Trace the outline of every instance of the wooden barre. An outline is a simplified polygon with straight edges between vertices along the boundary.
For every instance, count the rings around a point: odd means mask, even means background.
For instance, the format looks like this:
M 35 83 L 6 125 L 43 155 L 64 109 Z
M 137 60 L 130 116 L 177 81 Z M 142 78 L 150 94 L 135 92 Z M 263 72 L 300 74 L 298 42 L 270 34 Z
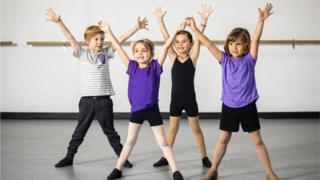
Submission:
M 260 40 L 260 43 L 263 44 L 283 45 L 289 44 L 294 46 L 297 45 L 318 45 L 320 44 L 320 40 L 297 40 L 294 39 L 290 40 Z M 27 45 L 36 46 L 70 46 L 70 44 L 69 42 L 59 41 L 29 41 L 28 40 Z M 214 40 L 213 43 L 218 44 L 224 44 L 225 42 L 225 40 Z M 163 45 L 164 43 L 164 41 L 153 41 L 154 45 Z M 133 41 L 127 41 L 122 44 L 129 46 L 132 42 Z M 79 44 L 81 45 L 85 45 L 87 44 L 83 41 L 80 41 Z M 110 44 L 110 41 L 108 41 L 103 44 Z
M 15 44 L 11 41 L 0 41 L 0 46 L 14 46 Z
M 290 40 L 260 40 L 260 43 L 263 44 L 280 45 L 284 45 L 288 44 L 293 46 L 294 47 L 296 45 L 318 45 L 320 44 L 320 40 L 297 40 L 294 39 Z M 29 41 L 25 44 L 29 45 L 34 46 L 70 46 L 70 43 L 65 41 Z M 0 41 L 0 46 L 15 46 L 16 44 L 11 41 Z M 225 43 L 225 41 L 223 40 L 214 40 L 213 43 L 218 44 L 220 45 Z M 164 41 L 153 41 L 155 46 L 164 44 Z M 133 42 L 131 41 L 125 41 L 127 42 L 123 43 L 124 45 L 128 46 Z M 85 45 L 87 44 L 83 41 L 80 41 L 79 44 L 81 45 Z M 105 42 L 105 45 L 110 44 L 110 41 L 106 41 L 108 42 Z

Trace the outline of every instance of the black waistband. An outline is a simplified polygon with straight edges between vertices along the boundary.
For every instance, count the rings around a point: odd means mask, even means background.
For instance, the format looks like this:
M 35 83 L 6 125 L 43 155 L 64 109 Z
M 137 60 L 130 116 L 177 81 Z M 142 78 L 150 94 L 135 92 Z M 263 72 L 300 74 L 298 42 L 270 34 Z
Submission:
M 83 96 L 82 98 L 96 99 L 108 99 L 111 97 L 109 95 L 105 95 L 103 96 Z

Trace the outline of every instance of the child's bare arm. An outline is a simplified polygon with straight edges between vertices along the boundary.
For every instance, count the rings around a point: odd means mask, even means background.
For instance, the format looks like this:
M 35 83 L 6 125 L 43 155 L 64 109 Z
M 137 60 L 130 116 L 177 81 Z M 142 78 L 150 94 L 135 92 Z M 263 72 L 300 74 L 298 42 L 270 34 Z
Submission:
M 251 43 L 250 52 L 254 60 L 255 59 L 256 61 L 258 54 L 258 49 L 260 41 L 260 38 L 263 31 L 264 21 L 274 12 L 271 12 L 272 8 L 272 4 L 271 3 L 267 3 L 261 10 L 259 7 L 259 16 L 255 31 L 254 35 L 253 35 Z
M 129 58 L 127 54 L 124 50 L 121 45 L 117 39 L 114 35 L 109 26 L 107 22 L 103 21 L 99 21 L 98 26 L 99 24 L 99 28 L 105 32 L 110 40 L 112 44 L 115 49 L 116 50 L 117 50 L 120 57 L 122 61 L 125 65 L 127 67 L 129 63 Z
M 144 29 L 148 30 L 147 25 L 148 25 L 148 21 L 147 18 L 143 18 L 141 21 L 139 16 L 137 20 L 137 21 L 133 27 L 126 32 L 121 36 L 118 39 L 119 43 L 122 44 L 124 42 L 139 30 Z M 113 49 L 115 50 L 114 46 Z
M 75 52 L 79 50 L 80 46 L 79 44 L 73 36 L 67 27 L 66 27 L 61 18 L 59 14 L 58 16 L 51 8 L 47 10 L 47 16 L 49 21 L 56 23 L 59 28 L 65 36 L 66 38 L 69 42 Z
M 201 18 L 201 21 L 199 30 L 202 34 L 204 32 L 207 22 L 208 19 L 210 15 L 213 11 L 211 6 L 203 5 L 202 8 L 202 10 L 198 12 Z M 193 62 L 194 66 L 196 65 L 196 62 L 198 58 L 200 50 L 200 41 L 197 36 L 196 36 L 192 50 L 190 54 L 190 56 Z
M 163 19 L 166 13 L 166 11 L 163 11 L 161 7 L 157 7 L 154 13 L 153 13 L 157 20 L 160 26 L 160 28 L 164 41 L 167 41 L 169 38 L 169 34 L 166 27 Z M 177 56 L 177 54 L 173 48 L 174 47 L 170 46 L 168 51 L 168 55 L 171 60 L 175 60 Z
M 180 30 L 183 30 L 186 26 L 186 21 L 183 21 L 176 29 L 172 36 L 170 37 L 169 38 L 165 43 L 159 55 L 158 59 L 158 63 L 162 66 L 166 58 L 168 51 L 171 46 L 172 42 L 174 41 L 176 33 Z
M 219 62 L 221 61 L 222 53 L 216 46 L 213 42 L 212 43 L 208 37 L 207 37 L 202 33 L 200 31 L 196 26 L 193 17 L 188 17 L 187 19 L 188 25 L 189 25 L 191 30 L 195 33 L 196 37 L 200 40 L 200 42 L 206 46 L 211 53 Z

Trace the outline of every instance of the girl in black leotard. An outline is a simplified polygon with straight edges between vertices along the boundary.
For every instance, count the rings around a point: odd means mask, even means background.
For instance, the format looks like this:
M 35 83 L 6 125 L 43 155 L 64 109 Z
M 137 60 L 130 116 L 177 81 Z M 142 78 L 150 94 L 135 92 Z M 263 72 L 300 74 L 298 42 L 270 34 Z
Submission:
M 192 35 L 187 31 L 184 30 L 177 33 L 175 39 L 173 47 L 169 48 L 168 55 L 173 62 L 172 71 L 172 86 L 170 110 L 169 130 L 167 136 L 168 143 L 172 148 L 179 128 L 179 124 L 182 110 L 186 112 L 190 126 L 195 137 L 202 160 L 203 167 L 211 167 L 211 163 L 207 156 L 204 138 L 199 124 L 198 107 L 194 87 L 194 79 L 196 62 L 199 56 L 200 44 L 199 40 L 197 38 L 193 43 Z M 167 11 L 162 11 L 161 7 L 159 7 L 155 10 L 154 15 L 159 23 L 162 34 L 165 40 L 169 39 L 169 35 L 164 23 L 163 18 Z M 208 17 L 213 12 L 210 6 L 203 6 L 201 12 L 199 12 L 201 19 L 201 31 L 204 31 Z M 163 157 L 152 166 L 157 167 L 168 165 L 167 160 Z

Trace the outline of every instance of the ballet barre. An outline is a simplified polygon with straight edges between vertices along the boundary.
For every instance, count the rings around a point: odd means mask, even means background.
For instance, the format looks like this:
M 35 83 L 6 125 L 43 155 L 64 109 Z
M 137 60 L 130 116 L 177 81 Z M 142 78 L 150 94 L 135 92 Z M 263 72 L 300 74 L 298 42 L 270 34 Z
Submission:
M 305 40 L 292 39 L 288 40 L 260 40 L 260 43 L 266 45 L 270 44 L 271 45 L 291 45 L 293 49 L 298 45 L 320 45 L 320 40 Z M 28 40 L 27 45 L 36 46 L 70 46 L 70 43 L 65 41 L 29 41 Z M 225 40 L 213 40 L 212 42 L 216 44 L 220 44 L 220 45 L 225 43 Z M 155 46 L 164 44 L 164 41 L 153 41 Z M 123 43 L 124 45 L 128 46 L 134 41 L 127 41 Z M 87 44 L 83 41 L 80 41 L 79 44 L 81 45 L 85 45 Z M 105 45 L 110 44 L 110 41 L 106 41 L 108 42 L 105 42 Z
M 0 41 L 0 46 L 15 46 L 16 44 L 11 41 Z

